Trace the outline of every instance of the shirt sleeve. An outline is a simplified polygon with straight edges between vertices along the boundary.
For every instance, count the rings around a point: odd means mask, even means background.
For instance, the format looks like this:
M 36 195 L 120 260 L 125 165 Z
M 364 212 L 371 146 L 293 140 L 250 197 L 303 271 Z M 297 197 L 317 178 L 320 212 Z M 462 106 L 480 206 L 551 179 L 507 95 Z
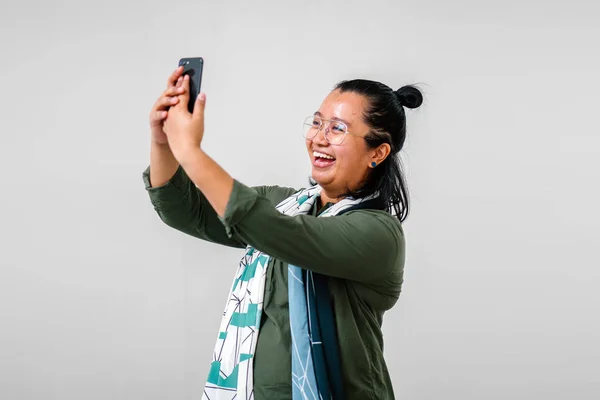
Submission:
M 143 180 L 151 202 L 162 221 L 167 225 L 186 234 L 211 242 L 232 247 L 244 248 L 248 243 L 237 235 L 228 234 L 225 227 L 216 212 L 205 197 L 195 185 L 180 166 L 172 178 L 163 185 L 158 187 L 152 187 L 150 180 L 150 166 L 143 173 Z M 273 206 L 296 191 L 295 189 L 276 186 L 258 186 L 249 189 L 257 195 L 263 196 L 266 200 L 272 202 Z M 237 209 L 242 210 L 249 204 L 239 204 Z
M 261 251 L 287 263 L 322 274 L 367 283 L 385 283 L 390 277 L 401 278 L 404 264 L 404 236 L 400 222 L 386 212 L 374 210 L 361 210 L 351 211 L 343 215 L 321 218 L 308 215 L 287 216 L 277 211 L 269 201 L 250 188 L 234 180 L 234 187 L 224 215 L 222 219 L 227 235 L 239 238 Z

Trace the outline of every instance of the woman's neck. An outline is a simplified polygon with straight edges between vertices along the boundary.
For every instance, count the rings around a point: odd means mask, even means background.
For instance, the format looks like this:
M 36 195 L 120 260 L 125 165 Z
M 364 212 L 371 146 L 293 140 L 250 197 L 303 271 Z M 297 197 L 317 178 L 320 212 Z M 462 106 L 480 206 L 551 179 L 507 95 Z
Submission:
M 338 202 L 341 199 L 337 198 L 331 197 L 323 190 L 322 189 L 319 200 L 320 202 L 320 206 L 319 208 L 323 207 L 325 204 L 330 203 L 334 204 Z

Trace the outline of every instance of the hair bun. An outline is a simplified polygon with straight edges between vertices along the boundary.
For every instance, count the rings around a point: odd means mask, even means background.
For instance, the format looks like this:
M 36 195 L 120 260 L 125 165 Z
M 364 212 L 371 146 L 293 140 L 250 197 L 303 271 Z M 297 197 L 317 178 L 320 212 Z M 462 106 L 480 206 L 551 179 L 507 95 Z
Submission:
M 402 106 L 412 109 L 417 108 L 421 105 L 423 101 L 423 97 L 420 91 L 415 87 L 410 85 L 406 85 L 397 90 L 395 93 Z

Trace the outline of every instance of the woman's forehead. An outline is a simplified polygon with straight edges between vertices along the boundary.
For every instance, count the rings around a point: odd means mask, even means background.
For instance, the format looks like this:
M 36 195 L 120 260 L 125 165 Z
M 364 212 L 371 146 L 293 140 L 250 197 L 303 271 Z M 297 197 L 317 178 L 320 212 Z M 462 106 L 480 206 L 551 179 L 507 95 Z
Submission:
M 351 124 L 357 124 L 362 121 L 362 117 L 366 104 L 366 99 L 361 95 L 351 92 L 341 92 L 337 90 L 330 93 L 324 100 L 319 110 L 320 114 L 327 119 L 331 119 L 335 118 L 344 120 Z

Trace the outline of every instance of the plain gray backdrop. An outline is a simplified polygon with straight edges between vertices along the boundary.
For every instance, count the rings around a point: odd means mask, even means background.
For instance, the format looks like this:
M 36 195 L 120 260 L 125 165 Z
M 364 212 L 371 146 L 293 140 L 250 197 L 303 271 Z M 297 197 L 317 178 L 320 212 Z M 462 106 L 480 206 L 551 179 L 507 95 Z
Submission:
M 149 162 L 148 112 L 180 57 L 201 56 L 205 59 L 203 89 L 207 94 L 205 150 L 234 177 L 249 185 L 270 184 L 303 187 L 311 170 L 301 134 L 302 119 L 315 111 L 337 80 L 355 78 L 377 79 L 395 88 L 417 82 L 427 98 L 421 109 L 408 112 L 408 140 L 402 153 L 411 192 L 412 212 L 406 222 L 407 252 L 405 283 L 399 303 L 384 317 L 385 351 L 398 399 L 600 399 L 600 331 L 599 182 L 600 6 L 592 1 L 338 1 L 45 1 L 3 2 L 0 10 L 1 216 L 0 229 L 0 399 L 197 399 L 201 396 L 221 315 L 240 252 L 195 240 L 163 225 L 149 202 L 140 176 Z

